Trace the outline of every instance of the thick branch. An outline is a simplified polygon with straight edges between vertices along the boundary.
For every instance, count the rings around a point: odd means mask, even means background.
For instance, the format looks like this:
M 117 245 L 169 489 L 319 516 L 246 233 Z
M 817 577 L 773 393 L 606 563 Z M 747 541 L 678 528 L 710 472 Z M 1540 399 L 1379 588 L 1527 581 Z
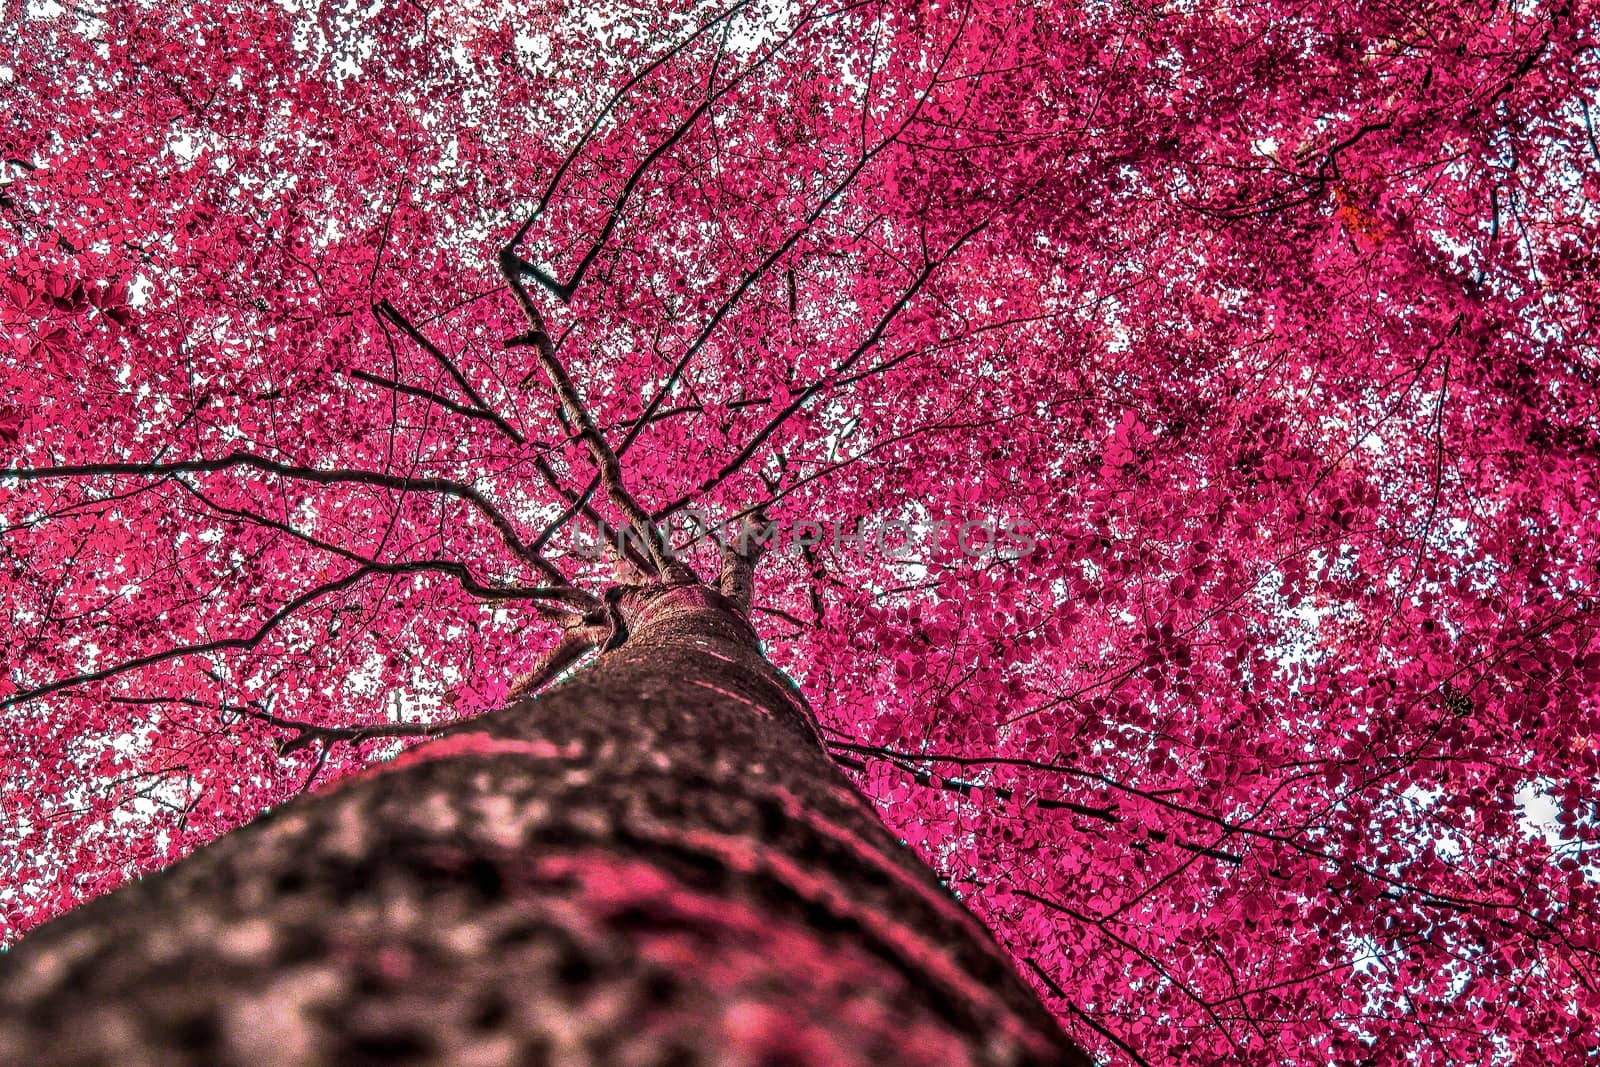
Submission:
M 766 529 L 767 517 L 759 510 L 744 518 L 738 536 L 722 545 L 718 589 L 735 604 L 744 615 L 750 615 L 753 598 L 755 567 L 768 544 L 760 536 Z
M 451 722 L 424 724 L 389 723 L 352 727 L 328 727 L 280 717 L 269 713 L 246 708 L 238 708 L 244 715 L 277 728 L 296 731 L 294 736 L 276 745 L 279 756 L 287 756 L 315 742 L 330 744 L 340 742 L 354 743 L 381 737 L 423 737 L 432 736 L 457 723 Z
M 609 627 L 582 623 L 567 629 L 554 647 L 541 657 L 529 671 L 519 675 L 514 680 L 507 696 L 513 700 L 532 695 L 579 661 L 584 655 L 603 644 L 609 634 Z

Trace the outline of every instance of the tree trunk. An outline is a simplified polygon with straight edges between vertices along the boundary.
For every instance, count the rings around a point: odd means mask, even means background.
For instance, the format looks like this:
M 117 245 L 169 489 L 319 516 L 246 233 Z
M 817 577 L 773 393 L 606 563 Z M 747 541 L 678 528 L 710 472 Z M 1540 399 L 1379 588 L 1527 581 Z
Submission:
M 176 864 L 40 928 L 0 959 L 0 1061 L 9 1064 L 506 1064 L 609 1065 L 1084 1064 L 986 932 L 890 833 L 824 753 L 803 698 L 762 656 L 755 635 L 736 607 L 712 589 L 692 585 L 629 590 L 616 602 L 626 638 L 565 685 L 464 724 L 394 760 L 291 803 Z

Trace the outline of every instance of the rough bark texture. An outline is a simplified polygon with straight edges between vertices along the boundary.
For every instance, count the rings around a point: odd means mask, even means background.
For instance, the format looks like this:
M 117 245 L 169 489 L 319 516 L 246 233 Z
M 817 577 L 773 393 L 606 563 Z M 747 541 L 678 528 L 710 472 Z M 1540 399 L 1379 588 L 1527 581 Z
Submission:
M 609 1065 L 1084 1064 L 979 925 L 891 835 L 818 746 L 805 701 L 762 657 L 752 629 L 724 597 L 700 586 L 634 591 L 621 599 L 627 639 L 566 685 L 458 728 L 392 762 L 279 809 L 170 868 L 41 928 L 0 959 L 0 1060 L 8 1064 L 605 1064 Z

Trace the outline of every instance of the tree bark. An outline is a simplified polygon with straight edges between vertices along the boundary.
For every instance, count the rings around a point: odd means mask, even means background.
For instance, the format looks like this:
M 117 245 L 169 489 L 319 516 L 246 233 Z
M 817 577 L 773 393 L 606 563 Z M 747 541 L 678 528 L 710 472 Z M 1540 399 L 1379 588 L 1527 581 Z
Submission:
M 614 1065 L 1085 1064 L 985 930 L 885 828 L 820 746 L 805 700 L 763 657 L 755 634 L 734 603 L 702 585 L 629 589 L 617 602 L 626 633 L 590 667 L 556 689 L 463 724 L 394 760 L 286 805 L 170 867 L 39 928 L 0 958 L 0 1061 L 9 1064 L 497 1064 Z

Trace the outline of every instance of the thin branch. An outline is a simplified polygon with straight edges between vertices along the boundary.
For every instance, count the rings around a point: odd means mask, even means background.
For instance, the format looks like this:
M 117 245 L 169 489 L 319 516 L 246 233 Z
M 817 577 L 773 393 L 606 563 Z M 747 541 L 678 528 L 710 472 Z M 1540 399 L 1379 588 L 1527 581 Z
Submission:
M 657 519 L 668 516 L 710 491 L 743 468 L 765 442 L 811 399 L 826 388 L 837 376 L 846 372 L 880 341 L 888 327 L 932 277 L 933 273 L 968 241 L 988 225 L 985 220 L 965 232 L 941 255 L 927 261 L 909 285 L 880 317 L 865 339 L 825 377 L 810 385 L 778 412 L 746 443 L 744 447 L 715 474 L 701 482 L 696 488 L 657 512 Z
M 408 477 L 348 468 L 316 468 L 286 463 L 243 451 L 234 451 L 218 458 L 163 462 L 110 462 L 34 468 L 13 468 L 0 471 L 0 479 L 12 478 L 23 481 L 104 476 L 162 476 L 183 473 L 210 473 L 242 467 L 317 484 L 363 484 L 404 492 L 432 492 L 454 497 L 468 503 L 491 523 L 513 555 L 539 570 L 556 586 L 571 586 L 561 570 L 520 539 L 510 521 L 480 492 L 470 485 L 441 477 Z M 574 590 L 567 598 L 581 601 L 586 609 L 597 603 L 591 595 Z
M 1476 909 L 1509 910 L 1562 937 L 1559 927 L 1518 902 L 1459 896 L 1416 886 L 1365 863 L 1301 841 L 1296 834 L 1254 827 L 1170 799 L 1159 792 L 1141 789 L 1101 773 L 1074 766 L 1015 757 L 987 756 L 971 757 L 945 753 L 913 753 L 841 740 L 830 740 L 829 746 L 895 761 L 918 761 L 944 763 L 959 766 L 1010 766 L 1056 773 L 1092 781 L 1217 827 L 1227 836 L 1237 834 L 1282 844 L 1307 857 L 1350 868 L 1367 877 L 1391 887 L 1398 894 L 1413 895 L 1416 904 L 1461 911 Z M 919 773 L 902 766 L 909 773 Z
M 813 627 L 784 610 L 766 606 L 753 606 L 750 612 L 768 615 L 794 626 L 800 634 Z
M 503 423 L 494 413 L 456 401 L 426 388 L 407 384 L 361 369 L 354 369 L 345 373 L 359 380 L 397 392 L 423 399 L 454 413 L 467 417 L 491 422 L 504 432 Z M 513 439 L 518 443 L 523 443 L 519 432 Z M 545 447 L 540 441 L 534 443 Z
M 905 774 L 918 784 L 967 797 L 979 790 L 991 794 L 1000 801 L 1008 801 L 1018 794 L 1013 788 L 984 784 L 947 776 L 937 776 L 927 771 L 920 770 L 903 759 L 885 755 L 884 750 L 833 740 L 826 743 L 832 748 L 875 754 Z M 1060 799 L 1035 796 L 1032 801 L 1042 810 L 1063 810 L 1113 826 L 1121 824 L 1125 818 L 1113 807 L 1097 807 Z M 1176 847 L 1196 855 L 1211 858 L 1235 866 L 1243 865 L 1244 857 L 1212 846 L 1198 844 L 1175 837 L 1162 830 L 1148 829 L 1144 832 L 1150 841 L 1160 844 L 1170 841 Z M 835 761 L 865 772 L 865 764 L 831 753 Z
M 282 532 L 310 546 L 333 554 L 379 573 L 394 575 L 425 573 L 440 573 L 454 577 L 465 593 L 487 600 L 543 600 L 589 609 L 597 603 L 591 595 L 570 587 L 534 587 L 489 585 L 479 581 L 467 566 L 457 561 L 434 559 L 381 562 L 299 530 L 289 524 L 246 510 L 232 508 L 212 500 L 197 488 L 178 477 L 177 484 L 214 511 Z
M 475 406 L 463 404 L 427 389 L 402 383 L 358 368 L 348 373 L 360 380 L 424 399 L 448 410 L 467 417 L 488 421 L 518 445 L 531 444 L 544 450 L 552 447 L 542 442 L 529 442 L 503 419 L 493 412 Z M 531 460 L 544 481 L 572 508 L 566 515 L 579 514 L 598 526 L 603 520 L 579 493 L 564 483 L 544 455 L 536 453 Z M 635 547 L 629 545 L 625 547 L 631 562 L 645 574 L 649 573 L 648 563 L 639 556 Z M 531 547 L 532 551 L 541 551 L 546 538 Z M 580 439 L 581 435 L 573 432 L 567 440 L 572 441 Z
M 350 371 L 353 377 L 427 400 L 460 415 L 488 421 L 518 445 L 531 444 L 547 451 L 551 446 L 541 442 L 527 442 L 523 435 L 497 414 L 480 407 L 465 405 L 427 389 L 408 385 L 362 370 Z M 566 485 L 543 454 L 535 454 L 531 460 L 544 481 L 573 509 L 567 513 L 569 517 L 574 511 L 598 526 L 603 520 L 579 493 Z M 631 562 L 644 573 L 649 573 L 649 565 L 630 544 L 625 548 Z M 548 537 L 529 547 L 535 552 L 540 551 Z M 578 440 L 581 435 L 574 433 L 567 440 Z
M 1595 158 L 1600 163 L 1600 142 L 1597 141 L 1592 119 L 1587 102 L 1580 95 L 1579 102 L 1582 109 L 1583 121 L 1591 153 Z
M 380 319 L 395 325 L 436 361 L 450 376 L 475 408 L 496 425 L 505 435 L 516 443 L 521 444 L 525 442 L 524 435 L 490 407 L 465 375 L 445 353 L 435 345 L 388 300 L 383 300 L 372 309 Z
M 491 409 L 481 395 L 452 360 L 435 345 L 393 305 L 386 300 L 373 307 L 376 315 L 399 328 L 442 366 L 472 404 L 463 405 L 428 391 L 386 382 L 403 391 L 423 396 L 454 411 L 491 422 L 509 439 L 520 446 L 527 443 L 525 436 L 507 420 Z M 534 455 L 533 460 L 535 468 L 548 485 L 569 504 L 569 510 L 563 514 L 569 519 L 574 512 L 599 525 L 601 518 L 588 504 L 588 498 L 565 485 L 544 455 Z M 536 555 L 554 531 L 550 530 L 528 549 Z M 630 546 L 630 562 L 640 567 L 644 562 Z M 377 376 L 357 371 L 356 376 L 373 381 Z
M 1211 1020 L 1218 1030 L 1238 1049 L 1241 1045 L 1216 1010 L 1216 1005 L 1201 996 L 1137 944 L 1114 931 L 1103 919 L 1097 919 L 1076 910 L 1059 901 L 1054 900 L 1017 885 L 1014 889 L 1015 894 L 1052 910 L 1058 911 L 1085 925 L 1093 925 L 1107 937 L 1145 962 L 1161 977 L 1198 1006 Z
M 913 107 L 899 127 L 862 155 L 837 184 L 824 195 L 793 232 L 755 267 L 745 272 L 730 294 L 725 298 L 675 363 L 668 376 L 637 418 L 632 421 L 616 452 L 619 457 L 624 455 L 644 429 L 655 421 L 660 407 L 671 394 L 690 363 L 749 289 L 805 236 L 827 208 L 838 199 L 877 155 L 896 141 L 908 126 L 918 118 L 954 48 L 953 40 L 933 78 L 919 94 Z M 585 489 L 578 503 L 571 506 L 551 523 L 534 543 L 540 548 L 590 499 L 602 481 L 597 474 Z M 501 258 L 509 257 L 516 268 L 534 275 L 532 265 L 523 260 L 508 246 Z M 663 513 L 670 514 L 685 502 L 681 502 Z M 841 12 L 861 5 L 846 5 Z
M 605 120 L 625 96 L 637 85 L 716 25 L 730 18 L 749 4 L 750 0 L 739 1 L 699 27 L 691 34 L 640 70 L 611 95 L 587 126 L 550 179 L 537 204 L 527 219 L 507 244 L 513 249 L 519 245 L 533 224 L 541 217 L 568 170 Z
M 641 160 L 630 173 L 613 203 L 600 232 L 587 250 L 567 282 L 563 283 L 517 254 L 514 247 L 526 233 L 527 225 L 523 227 L 502 252 L 502 271 L 507 262 L 512 263 L 516 277 L 529 276 L 564 304 L 568 303 L 621 221 L 625 206 L 652 166 L 667 153 L 725 96 L 730 93 L 758 70 L 772 62 L 814 19 L 810 16 L 802 19 L 761 57 L 742 70 L 725 85 L 708 96 L 683 118 L 670 134 Z M 862 5 L 864 1 L 831 13 L 829 17 Z
M 533 348 L 567 418 L 577 429 L 586 445 L 608 498 L 627 521 L 643 537 L 656 573 L 674 580 L 695 580 L 686 563 L 673 560 L 657 534 L 649 512 L 636 501 L 627 490 L 618 458 L 604 437 L 555 351 L 541 313 L 522 280 L 518 258 L 508 247 L 500 253 L 499 265 L 529 326 L 529 331 L 511 339 L 508 344 Z
M 0 701 L 0 709 L 11 707 L 77 686 L 104 680 L 159 663 L 190 656 L 237 649 L 249 651 L 254 648 L 294 612 L 317 600 L 355 585 L 376 571 L 371 568 L 362 567 L 332 581 L 318 585 L 287 602 L 270 616 L 252 634 L 173 648 L 139 657 L 97 671 L 87 672 L 30 689 L 21 690 Z
M 730 313 L 747 291 L 804 237 L 829 205 L 837 200 L 876 156 L 894 142 L 919 112 L 927 94 L 926 89 L 905 122 L 861 157 L 834 187 L 824 195 L 793 232 L 755 267 L 745 272 L 730 294 L 726 297 L 676 362 L 668 376 L 619 445 L 619 454 L 624 454 L 643 430 L 653 421 L 658 409 L 670 394 L 694 357 L 709 340 L 725 317 Z
M 1032 957 L 1025 957 L 1024 962 L 1045 985 L 1049 991 L 1063 1003 L 1072 1014 L 1083 1021 L 1098 1033 L 1114 1044 L 1140 1067 L 1151 1067 L 1149 1061 L 1142 1057 L 1131 1045 L 1072 1003 L 1064 991 L 1040 966 Z

